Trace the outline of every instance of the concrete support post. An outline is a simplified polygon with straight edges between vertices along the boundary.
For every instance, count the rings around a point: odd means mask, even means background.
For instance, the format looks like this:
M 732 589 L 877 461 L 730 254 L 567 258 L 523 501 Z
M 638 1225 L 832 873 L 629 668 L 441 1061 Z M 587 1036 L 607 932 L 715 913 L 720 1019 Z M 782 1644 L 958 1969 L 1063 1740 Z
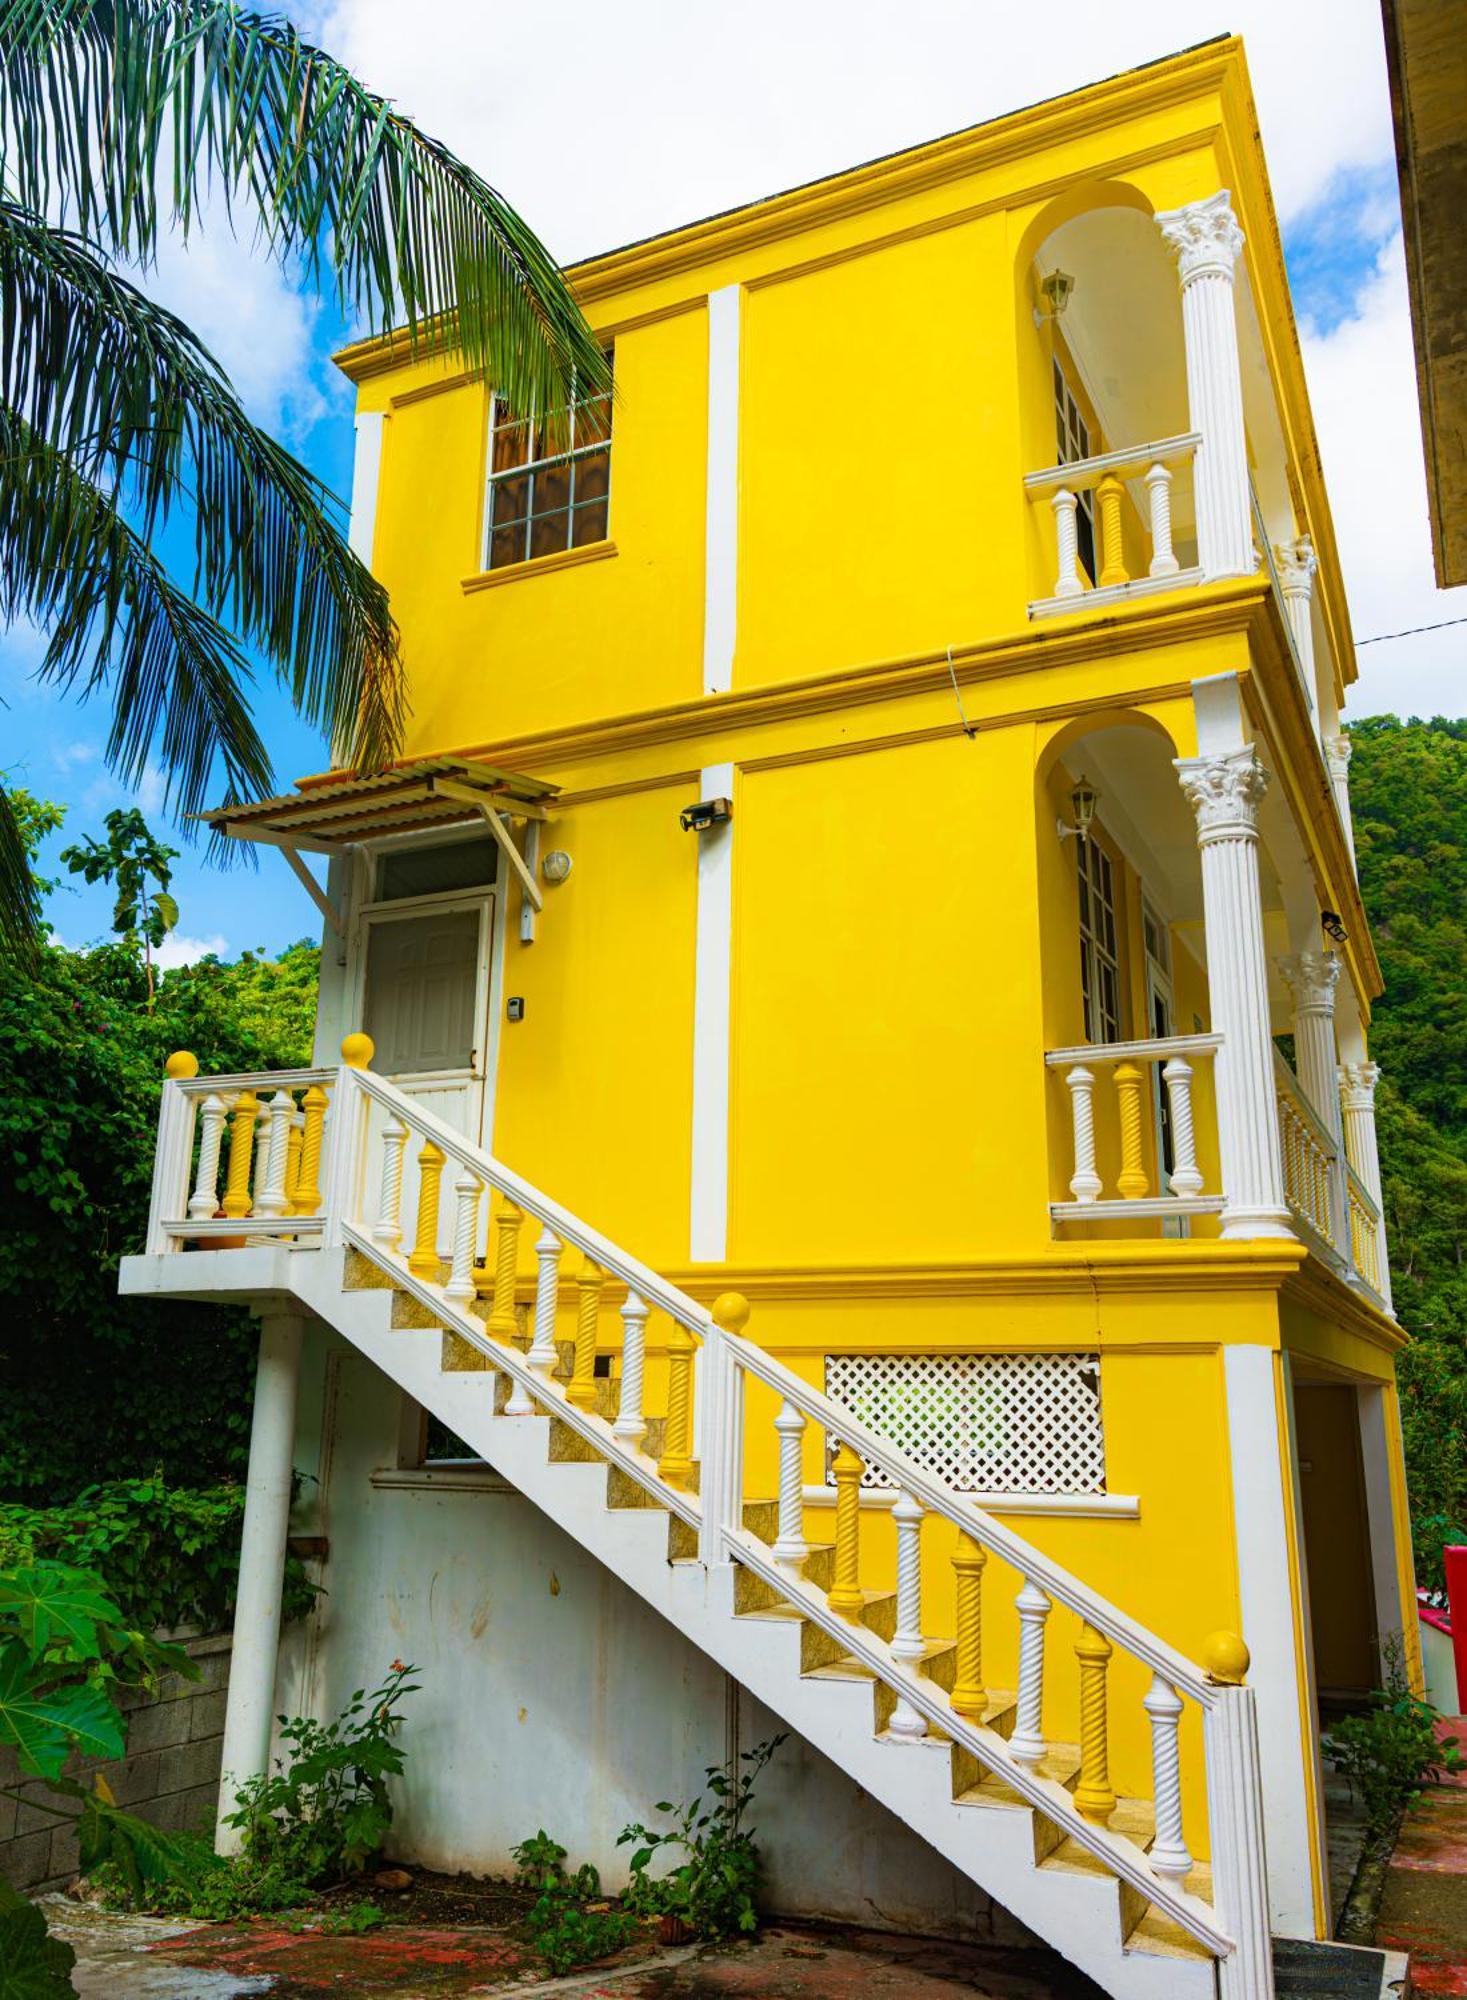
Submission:
M 1176 760 L 1180 783 L 1197 817 L 1212 1026 L 1223 1038 L 1215 1060 L 1215 1083 L 1225 1208 L 1221 1233 L 1228 1238 L 1292 1236 L 1285 1199 L 1277 1114 L 1259 875 L 1257 813 L 1269 778 L 1252 745 L 1220 755 Z
M 1193 466 L 1199 561 L 1207 577 L 1251 575 L 1256 569 L 1232 272 L 1245 239 L 1232 211 L 1227 189 L 1156 218 L 1166 245 L 1179 262 L 1190 425 L 1202 437 Z
M 220 1854 L 239 1851 L 239 1832 L 224 1825 L 240 1785 L 268 1769 L 281 1615 L 281 1601 L 292 1482 L 296 1410 L 304 1320 L 295 1314 L 273 1313 L 262 1317 L 254 1401 L 231 1668 L 223 1739 L 220 1796 L 215 1845 Z

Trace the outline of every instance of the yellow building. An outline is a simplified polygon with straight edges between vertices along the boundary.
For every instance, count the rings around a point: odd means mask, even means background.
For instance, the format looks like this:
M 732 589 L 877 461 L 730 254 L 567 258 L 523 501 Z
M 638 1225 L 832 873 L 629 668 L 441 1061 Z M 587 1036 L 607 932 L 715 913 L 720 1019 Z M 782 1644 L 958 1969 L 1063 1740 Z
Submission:
M 216 819 L 231 834 L 330 859 L 317 1073 L 263 1083 L 180 1073 L 166 1091 L 152 1241 L 123 1278 L 134 1290 L 255 1293 L 266 1316 L 242 1604 L 264 1620 L 261 1658 L 237 1654 L 230 1729 L 236 1772 L 262 1757 L 275 1691 L 282 1450 L 362 1465 L 371 1506 L 333 1499 L 325 1626 L 288 1655 L 316 1698 L 358 1670 L 346 1591 L 414 1603 L 411 1573 L 461 1562 L 477 1532 L 422 1452 L 421 1405 L 635 1592 L 841 1774 L 1114 1993 L 1266 1993 L 1266 1934 L 1329 1935 L 1318 1703 L 1375 1685 L 1389 1638 L 1414 1646 L 1414 1607 L 1366 1033 L 1380 977 L 1355 879 L 1340 710 L 1354 670 L 1348 614 L 1242 49 L 1228 40 L 579 265 L 570 275 L 613 360 L 615 389 L 549 449 L 454 358 L 375 341 L 339 357 L 358 390 L 353 542 L 390 589 L 405 641 L 412 713 L 402 766 L 366 782 L 338 770 Z M 822 1738 L 811 1665 L 873 1680 L 880 1745 L 951 1744 L 952 1794 L 1042 1823 L 1023 1866 L 963 1847 L 930 1802 Z M 803 1624 L 793 1668 L 647 1583 L 581 1499 L 544 1498 L 519 1443 L 549 1404 L 552 1473 L 600 1471 L 673 1533 L 666 1569 L 726 1570 L 769 1647 Z M 420 1852 L 482 1861 L 519 1828 L 440 1824 L 420 1799 L 409 1821 Z M 345 1444 L 340 1368 L 371 1364 L 361 1435 Z M 616 1782 L 644 1801 L 669 1793 L 640 1748 Z M 860 1421 L 857 1456 L 822 1417 L 821 1394 Z M 1093 1940 L 1073 1893 L 1111 1894 Z

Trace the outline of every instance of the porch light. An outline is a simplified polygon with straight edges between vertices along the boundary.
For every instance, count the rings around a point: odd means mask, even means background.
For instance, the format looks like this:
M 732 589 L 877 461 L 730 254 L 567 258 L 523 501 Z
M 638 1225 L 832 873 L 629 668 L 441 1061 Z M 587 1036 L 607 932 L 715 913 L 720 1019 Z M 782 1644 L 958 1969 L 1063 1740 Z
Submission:
M 1087 841 L 1098 802 L 1099 792 L 1082 776 L 1070 794 L 1072 823 L 1067 825 L 1062 818 L 1057 821 L 1057 832 L 1062 841 L 1072 837 Z
M 1039 289 L 1045 304 L 1043 310 L 1036 314 L 1036 321 L 1041 323 L 1046 318 L 1056 320 L 1064 315 L 1076 283 L 1074 276 L 1057 268 L 1040 281 Z

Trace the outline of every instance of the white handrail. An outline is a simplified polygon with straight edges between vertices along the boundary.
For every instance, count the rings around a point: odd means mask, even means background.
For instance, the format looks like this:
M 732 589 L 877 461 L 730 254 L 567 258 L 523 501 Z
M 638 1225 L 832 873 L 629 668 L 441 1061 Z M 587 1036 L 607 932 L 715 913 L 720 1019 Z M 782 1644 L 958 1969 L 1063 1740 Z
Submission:
M 1189 432 L 1132 447 L 1120 448 L 1085 459 L 1043 468 L 1024 475 L 1024 487 L 1033 493 L 1063 487 L 1081 491 L 1095 484 L 1108 474 L 1114 475 L 1177 459 L 1190 458 L 1202 443 L 1200 432 Z
M 1131 1041 L 1076 1045 L 1045 1052 L 1045 1064 L 1051 1068 L 1076 1063 L 1104 1064 L 1215 1052 L 1222 1045 L 1223 1037 L 1219 1032 Z

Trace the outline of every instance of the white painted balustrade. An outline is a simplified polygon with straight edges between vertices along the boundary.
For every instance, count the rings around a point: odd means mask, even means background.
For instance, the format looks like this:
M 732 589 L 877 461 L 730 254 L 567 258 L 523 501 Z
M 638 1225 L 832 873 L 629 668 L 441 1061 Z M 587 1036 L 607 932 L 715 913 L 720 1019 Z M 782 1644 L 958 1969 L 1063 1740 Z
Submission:
M 1317 1252 L 1333 1262 L 1340 1258 L 1341 1247 L 1335 1240 L 1334 1180 L 1342 1165 L 1334 1138 L 1305 1095 L 1299 1081 L 1279 1050 L 1275 1048 L 1275 1082 L 1286 1201 L 1297 1232 Z
M 1133 1220 L 1219 1212 L 1225 1203 L 1221 1190 L 1207 1191 L 1198 1158 L 1195 1083 L 1199 1065 L 1217 1053 L 1222 1037 L 1209 1034 L 1120 1043 L 1082 1045 L 1047 1052 L 1046 1065 L 1062 1076 L 1069 1097 L 1074 1164 L 1069 1201 L 1050 1204 L 1055 1222 L 1122 1218 Z M 1109 1094 L 1113 1108 L 1104 1119 L 1114 1134 L 1113 1159 L 1101 1160 L 1098 1134 L 1102 1092 Z M 1159 1092 L 1165 1095 L 1172 1165 L 1165 1171 L 1155 1118 Z
M 1239 1683 L 1247 1652 L 1226 1634 L 1208 1643 L 1209 1666 L 1198 1666 L 746 1338 L 749 1305 L 733 1293 L 705 1308 L 364 1067 L 265 1078 L 175 1078 L 164 1089 L 151 1243 L 160 1253 L 214 1233 L 282 1235 L 365 1257 L 487 1363 L 489 1408 L 549 1413 L 682 1525 L 710 1574 L 731 1563 L 760 1578 L 891 1693 L 886 1731 L 896 1750 L 934 1735 L 959 1745 L 985 1770 L 1216 1957 L 1221 2000 L 1268 2000 L 1268 1913 L 1262 1891 L 1263 1824 L 1254 1695 Z M 1157 1843 L 1151 1852 L 1109 1824 L 1117 1803 L 1110 1749 L 1115 1659 L 1133 1663 L 1124 1684 L 1149 1726 Z M 251 1157 L 250 1093 L 269 1110 L 264 1215 L 202 1217 L 232 1105 L 239 1160 Z M 287 1135 L 296 1109 L 318 1118 L 324 1208 L 314 1216 L 280 1214 L 275 1132 Z M 1217 1046 L 1216 1036 L 1055 1054 L 1052 1063 L 1103 1070 L 1163 1064 L 1178 1132 L 1190 1065 Z M 1213 1900 L 1191 1890 L 1179 1732 L 1188 1706 L 1201 1713 Z M 861 1484 L 869 1467 L 895 1492 L 894 1628 L 868 1613 L 881 1561 L 861 1548 Z M 835 1548 L 814 1576 L 803 1514 L 804 1459 L 818 1442 L 834 1448 Z M 954 1566 L 956 1640 L 926 1627 L 922 1568 L 939 1555 Z M 1073 1794 L 1048 1770 L 1047 1709 L 1078 1717 L 1080 1767 Z M 746 1489 L 749 1463 L 778 1467 L 774 1542 L 753 1533 Z M 1002 1626 L 1005 1657 L 1017 1660 L 1017 1688 L 995 1694 L 986 1684 L 984 1640 Z M 1063 1607 L 1079 1636 L 1065 1657 L 1045 1642 L 1054 1607 Z M 556 1322 L 566 1289 L 566 1331 L 575 1322 L 570 1368 Z M 439 1201 L 449 1201 L 449 1256 L 439 1250 Z M 752 1407 L 766 1429 L 745 1454 L 745 1425 Z M 1182 1139 L 1176 1174 L 1186 1176 L 1195 1153 Z M 1125 1791 L 1147 1786 L 1146 1772 L 1123 1771 Z M 508 1378 L 509 1400 L 495 1403 L 492 1374 Z M 597 1355 L 614 1370 L 606 1402 Z M 416 1214 L 403 1215 L 404 1187 L 415 1188 Z M 644 1408 L 653 1385 L 661 1410 Z
M 1200 567 L 1182 568 L 1174 547 L 1175 486 L 1178 475 L 1188 472 L 1202 439 L 1194 432 L 1031 472 L 1023 482 L 1030 501 L 1046 503 L 1053 517 L 1056 554 L 1055 582 L 1051 595 L 1029 604 L 1031 617 L 1073 610 L 1082 598 L 1100 604 L 1203 580 Z M 1151 548 L 1145 575 L 1132 578 L 1126 565 L 1124 523 L 1128 491 Z M 1078 521 L 1082 494 L 1091 493 L 1097 575 L 1087 579 L 1081 563 Z

